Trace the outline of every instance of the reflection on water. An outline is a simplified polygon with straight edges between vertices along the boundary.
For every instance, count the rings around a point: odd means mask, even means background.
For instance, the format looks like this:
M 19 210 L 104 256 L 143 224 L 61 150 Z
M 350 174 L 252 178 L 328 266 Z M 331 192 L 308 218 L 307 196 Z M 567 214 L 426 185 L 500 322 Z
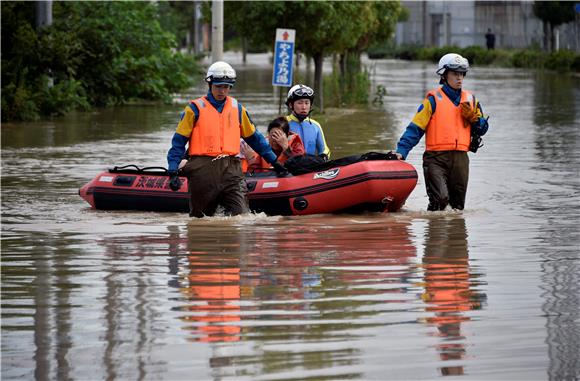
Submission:
M 2 123 L 2 148 L 58 147 L 69 146 L 81 143 L 124 138 L 128 136 L 144 134 L 155 131 L 163 124 L 176 124 L 178 113 L 174 106 L 157 105 L 159 106 L 128 106 L 121 109 L 116 107 L 101 109 L 96 109 L 91 112 L 74 112 L 65 116 L 48 121 L 20 123 Z
M 367 223 L 360 225 L 335 220 L 330 229 L 326 220 L 312 217 L 304 227 L 299 220 L 284 221 L 285 229 L 274 229 L 270 226 L 256 226 L 250 231 L 226 225 L 212 226 L 210 230 L 221 233 L 209 237 L 206 229 L 198 223 L 190 224 L 187 231 L 187 264 L 178 287 L 183 295 L 184 304 L 177 309 L 184 314 L 180 317 L 192 335 L 192 340 L 211 343 L 246 341 L 262 343 L 253 354 L 211 357 L 209 364 L 223 376 L 230 374 L 232 366 L 247 375 L 257 376 L 263 372 L 282 371 L 286 372 L 297 371 L 307 364 L 310 369 L 331 369 L 335 376 L 347 376 L 342 369 L 356 365 L 361 352 L 350 347 L 348 338 L 357 338 L 357 330 L 381 327 L 385 319 L 382 315 L 394 313 L 394 320 L 406 302 L 414 300 L 412 281 L 415 277 L 416 268 L 413 263 L 417 251 L 410 241 L 409 223 L 392 221 L 386 224 Z M 309 344 L 316 348 L 315 352 L 308 351 Z
M 132 163 L 144 166 L 163 165 L 181 105 L 113 108 L 41 122 L 2 124 L 2 341 L 2 379 L 238 379 L 434 379 L 454 374 L 471 380 L 490 379 L 562 380 L 579 378 L 579 322 L 580 165 L 580 78 L 521 70 L 475 67 L 466 81 L 492 117 L 484 148 L 471 157 L 471 175 L 465 212 L 426 213 L 424 187 L 419 183 L 401 213 L 335 216 L 271 217 L 260 215 L 190 219 L 182 214 L 93 211 L 78 197 L 78 188 L 106 167 Z M 372 62 L 373 81 L 387 89 L 383 104 L 364 109 L 331 110 L 320 117 L 335 157 L 366 151 L 392 149 L 426 91 L 435 84 L 432 64 L 382 60 Z M 267 57 L 263 61 L 239 68 L 240 80 L 234 94 L 246 105 L 260 129 L 278 112 Z M 409 162 L 419 168 L 423 142 L 409 155 Z M 204 90 L 200 86 L 181 98 L 190 100 Z
M 179 285 L 184 297 L 190 304 L 179 309 L 187 314 L 181 318 L 188 323 L 187 329 L 192 330 L 194 339 L 204 342 L 235 341 L 240 340 L 241 284 L 241 256 L 248 251 L 245 244 L 245 233 L 238 229 L 231 229 L 219 227 L 214 228 L 222 231 L 215 237 L 210 238 L 210 242 L 206 242 L 207 237 L 203 231 L 203 237 L 199 237 L 200 227 L 190 226 L 188 230 L 187 245 L 187 256 L 186 281 Z
M 537 154 L 542 167 L 549 170 L 548 165 L 555 162 L 558 166 L 569 165 L 577 161 L 580 154 L 580 140 L 577 132 L 580 127 L 580 109 L 577 104 L 580 97 L 580 88 L 575 83 L 565 76 L 549 73 L 539 74 L 540 80 L 534 81 L 534 94 L 536 106 L 533 111 L 534 125 L 535 143 Z M 569 157 L 573 156 L 576 160 Z
M 570 125 L 578 125 L 580 112 L 578 108 L 578 98 L 580 91 L 575 80 L 571 80 L 568 76 L 559 73 L 547 72 L 540 72 L 535 75 L 538 77 L 534 82 L 534 103 L 536 106 L 533 111 L 534 123 L 540 129 L 546 125 L 561 126 L 566 131 Z
M 535 146 L 539 169 L 550 173 L 550 179 L 544 183 L 540 192 L 541 202 L 531 203 L 530 208 L 541 211 L 557 211 L 561 214 L 549 217 L 542 222 L 541 234 L 538 238 L 541 243 L 535 250 L 542 259 L 541 274 L 544 303 L 541 309 L 546 317 L 547 342 L 549 347 L 550 364 L 548 371 L 550 380 L 572 380 L 580 377 L 580 276 L 579 254 L 580 250 L 580 230 L 577 225 L 580 214 L 580 169 L 577 164 L 580 160 L 580 109 L 577 104 L 580 97 L 580 89 L 575 82 L 559 74 L 548 73 L 540 75 L 542 79 L 534 82 L 536 107 L 534 111 L 535 133 Z M 572 242 L 570 246 L 562 245 L 565 241 Z M 570 176 L 571 169 L 576 175 Z M 568 213 L 572 218 L 564 218 Z
M 461 331 L 461 324 L 470 319 L 466 312 L 472 310 L 482 308 L 482 303 L 486 295 L 473 289 L 483 284 L 478 278 L 482 275 L 473 273 L 469 266 L 467 233 L 464 219 L 460 216 L 449 218 L 430 218 L 425 235 L 426 239 L 423 259 L 425 291 L 421 297 L 427 304 L 426 310 L 435 315 L 425 319 L 427 323 L 436 326 L 441 342 L 437 347 L 440 357 L 443 362 L 451 361 L 456 363 L 466 357 L 466 340 Z M 441 370 L 441 375 L 457 375 L 464 374 L 464 365 L 442 365 Z

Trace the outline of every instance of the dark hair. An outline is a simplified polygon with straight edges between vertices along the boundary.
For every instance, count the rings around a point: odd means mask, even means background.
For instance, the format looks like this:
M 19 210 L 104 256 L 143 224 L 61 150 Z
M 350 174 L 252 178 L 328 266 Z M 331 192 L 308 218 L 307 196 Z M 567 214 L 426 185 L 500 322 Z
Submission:
M 289 132 L 289 125 L 287 120 L 285 116 L 280 116 L 272 120 L 268 126 L 267 130 L 268 134 L 273 128 L 278 128 L 282 129 L 284 133 L 288 136 Z

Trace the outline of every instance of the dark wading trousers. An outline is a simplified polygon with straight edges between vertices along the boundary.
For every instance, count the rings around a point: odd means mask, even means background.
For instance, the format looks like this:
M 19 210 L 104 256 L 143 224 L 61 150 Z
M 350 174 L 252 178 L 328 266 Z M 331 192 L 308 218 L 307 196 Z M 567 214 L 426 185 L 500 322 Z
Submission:
M 448 204 L 455 209 L 463 210 L 464 206 L 469 174 L 469 160 L 467 152 L 459 151 L 426 151 L 423 156 L 423 166 L 426 189 L 429 200 L 428 211 L 444 210 Z
M 244 177 L 242 172 L 240 159 L 232 156 L 226 156 L 222 158 L 216 158 L 205 156 L 192 156 L 182 170 L 183 175 L 188 177 L 188 189 L 190 193 L 190 216 L 200 218 L 204 216 L 213 216 L 219 204 L 224 208 L 227 215 L 237 215 L 249 212 L 243 185 Z

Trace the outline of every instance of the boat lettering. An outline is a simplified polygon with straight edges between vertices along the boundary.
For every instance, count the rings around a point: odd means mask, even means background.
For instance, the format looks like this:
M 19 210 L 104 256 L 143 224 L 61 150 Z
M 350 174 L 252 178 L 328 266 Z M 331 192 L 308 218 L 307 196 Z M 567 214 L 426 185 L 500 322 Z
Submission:
M 157 189 L 168 188 L 168 177 L 141 176 L 138 179 L 136 186 L 138 188 L 153 188 Z
M 263 183 L 262 188 L 262 189 L 271 188 L 277 188 L 279 184 L 279 182 L 275 181 L 277 182 L 267 182 Z
M 335 168 L 333 169 L 328 170 L 321 172 L 319 172 L 314 175 L 313 179 L 323 179 L 328 180 L 333 179 L 338 176 L 339 172 L 340 172 L 340 168 Z
M 99 181 L 104 182 L 112 182 L 114 178 L 115 177 L 109 176 L 101 176 L 99 179 Z

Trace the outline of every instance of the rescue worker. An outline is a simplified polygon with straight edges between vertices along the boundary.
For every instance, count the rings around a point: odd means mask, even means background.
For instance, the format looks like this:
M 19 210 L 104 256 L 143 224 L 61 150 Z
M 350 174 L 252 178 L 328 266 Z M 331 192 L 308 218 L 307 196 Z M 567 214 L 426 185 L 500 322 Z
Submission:
M 208 84 L 208 95 L 191 101 L 182 113 L 167 156 L 170 179 L 170 188 L 176 192 L 182 186 L 178 176 L 178 166 L 185 152 L 185 146 L 189 143 L 188 153 L 190 157 L 180 173 L 188 178 L 188 188 L 190 195 L 190 216 L 195 217 L 211 216 L 215 214 L 218 205 L 223 206 L 227 215 L 238 215 L 249 211 L 241 184 L 244 180 L 239 156 L 240 150 L 240 138 L 242 138 L 271 165 L 281 177 L 287 174 L 286 169 L 276 160 L 276 156 L 267 142 L 254 125 L 246 109 L 234 98 L 228 95 L 236 80 L 236 72 L 227 62 L 219 61 L 209 66 L 205 80 Z
M 463 81 L 469 68 L 468 60 L 458 54 L 448 53 L 440 59 L 436 73 L 440 76 L 441 87 L 429 91 L 412 120 L 401 137 L 397 145 L 396 153 L 399 158 L 405 160 L 410 151 L 426 133 L 426 149 L 423 155 L 423 168 L 427 193 L 429 200 L 428 211 L 444 210 L 449 204 L 453 209 L 463 210 L 468 181 L 469 165 L 468 151 L 476 152 L 480 145 L 481 137 L 488 131 L 488 123 L 481 106 L 472 93 L 462 88 Z
M 289 131 L 289 125 L 287 120 L 283 115 L 271 121 L 267 129 L 268 134 L 267 139 L 273 151 L 277 156 L 278 163 L 284 164 L 290 158 L 296 156 L 304 155 L 305 151 L 304 146 L 299 135 L 293 132 Z M 258 155 L 246 144 L 242 144 L 242 151 L 248 163 L 248 169 L 254 171 L 267 170 L 269 166 L 262 157 Z
M 326 143 L 322 128 L 320 124 L 310 117 L 311 109 L 314 97 L 314 93 L 313 89 L 302 84 L 297 84 L 290 89 L 287 95 L 286 105 L 292 113 L 286 117 L 289 122 L 290 131 L 298 134 L 302 140 L 307 154 L 322 156 L 327 161 L 330 156 L 330 151 Z

